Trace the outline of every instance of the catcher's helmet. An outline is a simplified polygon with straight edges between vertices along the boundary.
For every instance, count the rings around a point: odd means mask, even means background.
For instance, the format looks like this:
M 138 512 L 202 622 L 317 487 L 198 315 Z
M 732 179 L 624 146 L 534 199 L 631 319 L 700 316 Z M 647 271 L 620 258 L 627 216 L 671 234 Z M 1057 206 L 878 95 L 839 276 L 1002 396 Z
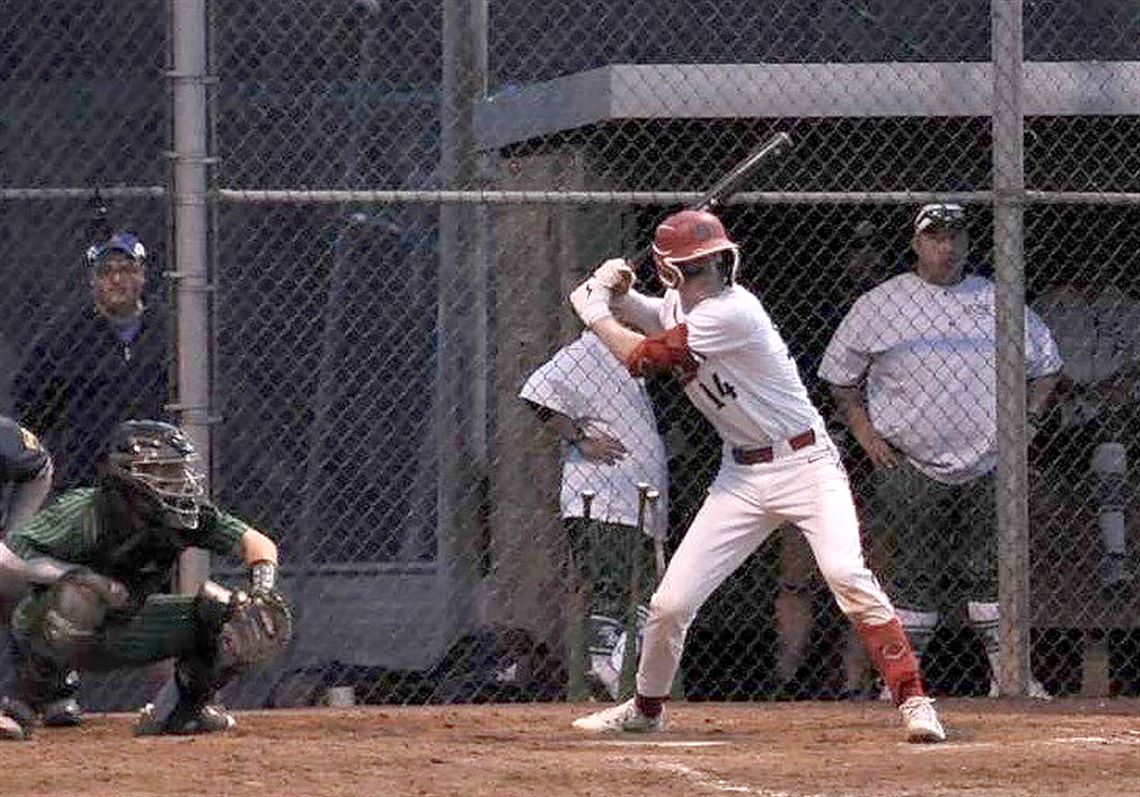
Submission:
M 149 420 L 132 420 L 120 423 L 112 432 L 100 464 L 100 475 L 124 491 L 133 506 L 146 512 L 148 517 L 175 528 L 194 529 L 198 526 L 200 502 L 204 493 L 204 478 L 195 467 L 198 457 L 191 441 L 180 428 L 164 422 Z
M 91 246 L 86 250 L 85 258 L 89 267 L 97 269 L 111 252 L 116 251 L 125 253 L 141 266 L 145 264 L 147 253 L 145 247 L 137 235 L 129 231 L 121 231 L 113 234 L 103 242 Z
M 700 269 L 686 268 L 684 264 L 722 252 L 728 253 L 730 257 L 721 256 L 718 267 L 726 284 L 734 283 L 739 261 L 738 245 L 729 239 L 719 218 L 710 212 L 701 210 L 684 210 L 669 216 L 657 226 L 652 247 L 659 278 L 667 287 L 676 288 L 684 281 L 686 274 L 693 277 Z

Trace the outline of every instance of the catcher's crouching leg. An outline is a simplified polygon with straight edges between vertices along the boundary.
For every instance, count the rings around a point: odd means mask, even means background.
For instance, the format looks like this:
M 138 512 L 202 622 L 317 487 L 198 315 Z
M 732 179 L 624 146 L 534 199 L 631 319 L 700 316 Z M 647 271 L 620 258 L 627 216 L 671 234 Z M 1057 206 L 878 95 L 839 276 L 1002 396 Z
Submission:
M 238 591 L 231 591 L 208 580 L 197 595 L 195 616 L 199 626 L 200 646 L 193 654 L 177 659 L 174 680 L 165 685 L 153 703 L 144 708 L 135 729 L 136 735 L 191 734 L 225 731 L 234 726 L 234 719 L 221 706 L 209 704 L 210 699 L 219 689 L 253 665 L 266 661 L 283 651 L 292 637 L 292 612 L 284 597 L 275 591 L 257 592 L 251 595 Z
M 85 568 L 74 568 L 63 575 L 44 595 L 42 621 L 25 636 L 13 635 L 10 653 L 20 677 L 21 703 L 41 715 L 44 724 L 51 726 L 74 726 L 82 722 L 82 711 L 76 699 L 79 683 L 78 669 L 86 666 L 101 637 L 103 625 L 109 611 L 121 607 L 127 599 L 126 589 L 118 582 Z

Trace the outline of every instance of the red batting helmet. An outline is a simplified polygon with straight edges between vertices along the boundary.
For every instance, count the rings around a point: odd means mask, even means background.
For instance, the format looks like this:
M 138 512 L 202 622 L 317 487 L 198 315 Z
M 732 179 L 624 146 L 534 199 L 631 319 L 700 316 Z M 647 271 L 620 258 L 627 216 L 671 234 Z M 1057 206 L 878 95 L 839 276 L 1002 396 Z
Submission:
M 722 223 L 717 216 L 707 211 L 699 210 L 683 210 L 666 218 L 657 226 L 652 247 L 659 277 L 669 288 L 676 288 L 684 281 L 687 271 L 690 277 L 697 272 L 683 267 L 684 263 L 702 258 L 720 252 L 731 252 L 731 260 L 722 259 L 720 267 L 722 276 L 727 284 L 733 284 L 739 261 L 738 245 L 729 239 Z

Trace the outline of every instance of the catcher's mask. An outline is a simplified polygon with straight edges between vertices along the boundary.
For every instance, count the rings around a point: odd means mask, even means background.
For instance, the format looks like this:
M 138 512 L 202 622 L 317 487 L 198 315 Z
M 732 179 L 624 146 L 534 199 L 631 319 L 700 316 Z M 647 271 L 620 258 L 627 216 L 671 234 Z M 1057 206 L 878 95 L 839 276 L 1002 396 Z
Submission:
M 695 210 L 685 210 L 671 215 L 662 221 L 656 229 L 652 249 L 659 279 L 669 288 L 677 288 L 684 282 L 685 278 L 695 276 L 706 268 L 710 259 L 714 259 L 725 285 L 734 283 L 739 263 L 739 246 L 729 239 L 719 218 L 710 212 Z
M 143 510 L 149 516 L 172 528 L 196 529 L 199 522 L 199 509 L 204 490 L 204 476 L 194 467 L 198 457 L 190 440 L 180 428 L 167 423 L 150 420 L 134 420 L 121 423 L 113 430 L 100 465 L 100 475 L 104 481 L 120 489 L 130 504 Z

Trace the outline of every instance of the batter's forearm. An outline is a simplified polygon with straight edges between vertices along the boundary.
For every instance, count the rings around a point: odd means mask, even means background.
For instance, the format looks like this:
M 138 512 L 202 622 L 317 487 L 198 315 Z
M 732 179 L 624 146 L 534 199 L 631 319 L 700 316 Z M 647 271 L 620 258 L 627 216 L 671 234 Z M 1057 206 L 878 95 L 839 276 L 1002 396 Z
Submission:
M 626 293 L 614 296 L 611 301 L 611 307 L 620 321 L 630 324 L 636 327 L 647 335 L 654 335 L 664 331 L 660 321 L 660 307 L 664 300 L 660 298 L 647 296 L 635 290 L 630 290 Z
M 598 336 L 614 356 L 624 363 L 629 362 L 630 356 L 646 337 L 646 336 L 627 327 L 613 317 L 605 317 L 594 322 L 591 326 L 592 331 Z
M 582 429 L 572 418 L 561 413 L 555 412 L 547 419 L 546 424 L 549 428 L 553 429 L 560 438 L 571 444 L 578 442 L 582 437 Z

